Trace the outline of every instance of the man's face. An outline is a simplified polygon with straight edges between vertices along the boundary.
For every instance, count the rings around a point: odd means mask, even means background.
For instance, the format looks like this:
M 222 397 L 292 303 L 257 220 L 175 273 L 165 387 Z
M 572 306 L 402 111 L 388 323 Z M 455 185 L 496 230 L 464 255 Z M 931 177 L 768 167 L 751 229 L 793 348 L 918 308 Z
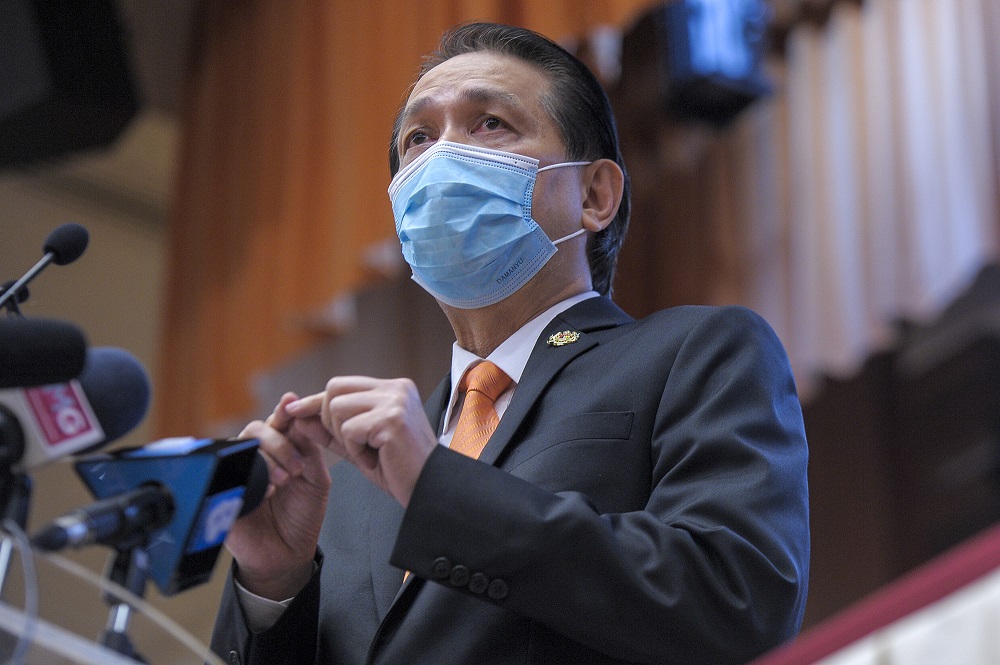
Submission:
M 521 154 L 539 159 L 541 167 L 567 160 L 562 134 L 540 100 L 551 88 L 545 72 L 518 58 L 487 52 L 476 52 L 453 57 L 430 70 L 415 85 L 402 112 L 397 146 L 401 167 L 412 161 L 437 141 L 444 140 Z M 579 176 L 576 169 L 557 169 L 538 174 L 531 215 L 551 238 L 555 239 L 579 229 L 581 221 Z

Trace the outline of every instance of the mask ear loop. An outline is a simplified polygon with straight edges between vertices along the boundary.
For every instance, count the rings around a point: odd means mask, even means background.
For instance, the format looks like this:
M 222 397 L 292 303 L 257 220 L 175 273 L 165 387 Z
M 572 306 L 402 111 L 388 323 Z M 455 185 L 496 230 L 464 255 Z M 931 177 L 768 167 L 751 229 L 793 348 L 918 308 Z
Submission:
M 585 233 L 587 229 L 582 228 L 572 233 L 557 240 L 553 241 L 553 245 L 557 245 Z
M 594 162 L 592 161 L 579 161 L 560 163 L 550 165 L 537 169 L 538 173 L 551 169 L 564 167 L 581 166 L 587 166 Z M 586 228 L 582 228 L 574 232 L 557 240 L 553 241 L 553 245 L 557 245 L 580 235 L 586 232 Z
M 594 162 L 592 161 L 579 161 L 559 163 L 554 164 L 543 167 L 537 169 L 536 173 L 540 173 L 547 170 L 552 169 L 564 167 L 581 166 L 586 166 Z

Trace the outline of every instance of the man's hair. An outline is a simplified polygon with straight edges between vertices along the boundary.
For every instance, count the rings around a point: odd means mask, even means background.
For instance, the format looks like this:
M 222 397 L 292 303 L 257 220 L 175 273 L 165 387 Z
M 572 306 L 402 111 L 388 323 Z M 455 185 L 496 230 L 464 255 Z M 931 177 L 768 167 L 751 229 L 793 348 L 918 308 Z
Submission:
M 594 289 L 603 294 L 610 295 L 618 253 L 623 242 L 629 219 L 630 187 L 627 171 L 620 151 L 616 124 L 609 100 L 602 86 L 584 64 L 557 44 L 533 31 L 511 26 L 487 23 L 470 23 L 454 28 L 443 35 L 437 50 L 427 56 L 416 80 L 438 65 L 458 55 L 480 52 L 490 52 L 515 57 L 532 64 L 546 74 L 550 82 L 550 91 L 542 96 L 541 102 L 561 132 L 569 161 L 587 161 L 605 158 L 615 161 L 624 173 L 623 197 L 616 216 L 607 227 L 594 236 L 588 249 L 588 258 Z M 401 108 L 395 120 L 389 151 L 390 171 L 394 176 L 401 162 L 397 147 L 402 112 Z

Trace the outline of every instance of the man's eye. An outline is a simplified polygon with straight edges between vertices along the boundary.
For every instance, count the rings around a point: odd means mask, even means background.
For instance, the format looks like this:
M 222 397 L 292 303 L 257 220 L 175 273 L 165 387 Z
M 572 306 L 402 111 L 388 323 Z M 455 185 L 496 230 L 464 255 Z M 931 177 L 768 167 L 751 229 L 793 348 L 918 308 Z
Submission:
M 494 130 L 498 129 L 502 126 L 502 122 L 497 118 L 491 117 L 486 119 L 483 123 L 483 127 L 488 130 Z
M 426 141 L 428 137 L 425 133 L 421 132 L 414 132 L 409 138 L 406 145 L 420 145 Z

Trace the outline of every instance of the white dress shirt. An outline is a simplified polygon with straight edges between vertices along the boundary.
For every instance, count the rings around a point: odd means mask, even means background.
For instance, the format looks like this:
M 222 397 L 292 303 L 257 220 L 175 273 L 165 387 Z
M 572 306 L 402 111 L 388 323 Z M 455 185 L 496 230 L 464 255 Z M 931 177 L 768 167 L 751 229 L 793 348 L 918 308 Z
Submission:
M 456 426 L 464 397 L 458 390 L 458 386 L 465 373 L 473 366 L 484 360 L 491 361 L 507 374 L 512 380 L 511 386 L 499 396 L 495 403 L 497 414 L 501 419 L 512 397 L 513 392 L 520 380 L 535 343 L 542 331 L 556 316 L 577 303 L 599 295 L 594 291 L 588 291 L 566 299 L 550 307 L 517 330 L 484 359 L 461 347 L 455 341 L 452 351 L 450 400 L 442 421 L 446 424 L 438 439 L 445 445 L 449 445 Z

